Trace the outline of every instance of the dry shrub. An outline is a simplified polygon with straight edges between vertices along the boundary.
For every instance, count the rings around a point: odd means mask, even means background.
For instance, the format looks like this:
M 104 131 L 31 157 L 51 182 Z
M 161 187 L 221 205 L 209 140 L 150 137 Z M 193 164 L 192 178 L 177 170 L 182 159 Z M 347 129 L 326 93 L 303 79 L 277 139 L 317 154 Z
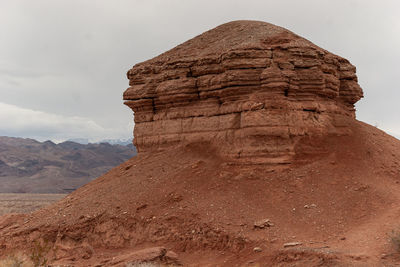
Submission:
M 48 262 L 47 255 L 51 248 L 51 247 L 47 241 L 39 242 L 41 241 L 35 241 L 33 245 L 33 247 L 31 251 L 30 259 L 33 263 L 33 267 L 38 267 L 47 266 Z
M 4 260 L 0 260 L 0 267 L 32 267 L 34 266 L 32 262 L 30 261 L 28 257 L 22 254 L 16 254 L 18 255 L 13 255 L 9 256 L 5 259 Z
M 396 252 L 400 253 L 400 230 L 395 230 L 397 231 L 392 231 L 391 236 L 390 234 L 390 239 L 392 244 L 394 247 L 396 251 Z
M 135 263 L 134 262 L 126 264 L 126 267 L 161 267 L 163 266 L 157 263 L 145 262 L 139 263 Z

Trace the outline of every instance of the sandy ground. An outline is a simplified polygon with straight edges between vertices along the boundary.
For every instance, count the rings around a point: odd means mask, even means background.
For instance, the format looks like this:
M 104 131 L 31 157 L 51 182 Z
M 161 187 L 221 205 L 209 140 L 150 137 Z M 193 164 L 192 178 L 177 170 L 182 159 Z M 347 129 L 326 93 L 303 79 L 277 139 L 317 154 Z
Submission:
M 66 196 L 66 194 L 37 194 L 15 193 L 0 193 L 0 216 L 9 213 L 28 213 L 51 204 L 54 202 L 59 200 Z

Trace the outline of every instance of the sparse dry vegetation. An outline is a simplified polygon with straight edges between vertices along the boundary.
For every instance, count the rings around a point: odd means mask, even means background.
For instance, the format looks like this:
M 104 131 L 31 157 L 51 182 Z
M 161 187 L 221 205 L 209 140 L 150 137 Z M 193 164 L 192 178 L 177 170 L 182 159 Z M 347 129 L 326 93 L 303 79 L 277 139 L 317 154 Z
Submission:
M 32 249 L 31 252 L 30 258 L 33 263 L 34 267 L 36 267 L 47 266 L 48 262 L 47 255 L 51 247 L 50 246 L 47 241 L 39 242 L 40 241 L 35 241 Z
M 132 263 L 128 263 L 124 266 L 129 267 L 175 267 L 178 265 L 169 264 L 167 265 L 154 262 L 130 262 Z
M 0 267 L 33 267 L 34 265 L 29 259 L 26 255 L 18 254 L 14 255 L 12 255 L 3 260 L 0 260 Z
M 6 258 L 0 261 L 0 267 L 39 267 L 48 266 L 49 261 L 47 255 L 51 248 L 47 241 L 39 242 L 41 241 L 35 241 L 31 250 L 28 255 L 22 253 L 12 254 Z
M 400 253 L 400 230 L 393 230 L 391 234 L 390 235 L 390 240 L 393 246 L 397 253 Z
M 143 263 L 130 263 L 126 264 L 126 267 L 161 267 L 164 266 L 157 263 L 145 262 L 141 262 Z

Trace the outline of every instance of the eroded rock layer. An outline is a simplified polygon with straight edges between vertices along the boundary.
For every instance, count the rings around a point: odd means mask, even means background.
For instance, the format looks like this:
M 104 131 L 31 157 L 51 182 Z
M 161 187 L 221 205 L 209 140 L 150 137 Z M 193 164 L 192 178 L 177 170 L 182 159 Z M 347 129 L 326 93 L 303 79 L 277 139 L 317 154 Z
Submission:
M 125 102 L 135 113 L 134 143 L 140 153 L 162 150 L 178 144 L 205 141 L 216 142 L 223 155 L 245 162 L 274 163 L 290 163 L 298 151 L 297 144 L 301 137 L 331 134 L 348 134 L 347 124 L 354 120 L 355 114 L 354 104 L 362 97 L 362 91 L 357 82 L 356 69 L 349 61 L 320 48 L 308 41 L 283 28 L 268 23 L 255 21 L 234 21 L 217 27 L 198 36 L 150 60 L 135 65 L 127 74 L 130 86 L 124 93 Z M 312 151 L 300 151 L 305 154 Z

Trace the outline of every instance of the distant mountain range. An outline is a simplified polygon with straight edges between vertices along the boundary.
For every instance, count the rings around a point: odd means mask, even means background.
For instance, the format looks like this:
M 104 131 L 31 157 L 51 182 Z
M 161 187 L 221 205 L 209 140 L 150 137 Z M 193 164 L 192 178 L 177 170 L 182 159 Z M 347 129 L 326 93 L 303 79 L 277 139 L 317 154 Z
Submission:
M 8 137 L 0 137 L 0 193 L 7 193 L 11 192 L 22 193 L 59 193 L 72 191 L 93 179 L 98 177 L 119 164 L 136 155 L 136 149 L 129 140 L 128 145 L 115 144 L 111 144 L 105 141 L 100 143 L 92 144 L 81 144 L 77 142 L 69 141 L 57 144 L 50 141 L 41 142 L 31 139 Z
M 93 143 L 97 144 L 104 143 L 108 143 L 114 145 L 127 145 L 132 144 L 132 140 L 130 139 L 106 139 L 96 142 Z M 86 138 L 75 138 L 67 140 L 70 141 L 82 144 L 87 144 L 92 143 Z

